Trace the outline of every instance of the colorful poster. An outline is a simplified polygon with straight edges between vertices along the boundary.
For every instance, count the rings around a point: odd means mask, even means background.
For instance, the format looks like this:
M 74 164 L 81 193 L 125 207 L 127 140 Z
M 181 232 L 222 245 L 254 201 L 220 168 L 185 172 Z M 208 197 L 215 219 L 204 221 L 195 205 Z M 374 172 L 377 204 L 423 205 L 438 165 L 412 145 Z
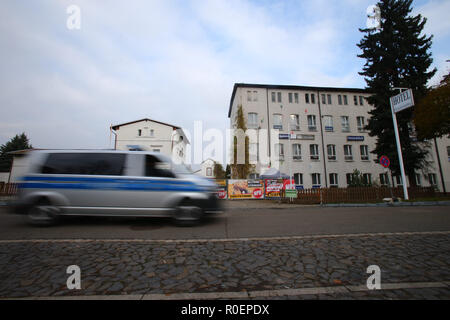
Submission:
M 217 197 L 220 199 L 227 199 L 227 180 L 225 179 L 218 179 L 214 181 L 217 185 Z
M 229 199 L 260 199 L 264 198 L 264 186 L 262 180 L 228 180 L 228 195 Z
M 295 184 L 294 180 L 284 179 L 267 179 L 269 180 L 265 180 L 265 197 L 268 198 L 277 198 L 281 197 L 282 192 L 280 191 L 288 189 L 293 189 L 295 188 Z
M 283 179 L 271 179 L 269 180 L 265 180 L 265 197 L 268 198 L 278 198 L 280 197 L 280 193 L 283 188 Z

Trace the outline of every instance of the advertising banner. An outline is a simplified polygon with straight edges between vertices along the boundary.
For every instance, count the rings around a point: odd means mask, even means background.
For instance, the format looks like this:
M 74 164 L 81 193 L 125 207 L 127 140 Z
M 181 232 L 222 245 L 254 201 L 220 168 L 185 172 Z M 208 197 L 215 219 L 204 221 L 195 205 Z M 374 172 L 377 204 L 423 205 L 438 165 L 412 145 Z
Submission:
M 279 198 L 281 195 L 281 191 L 283 188 L 283 179 L 267 179 L 269 180 L 265 180 L 265 198 Z
M 228 199 L 260 199 L 264 198 L 264 186 L 262 180 L 228 180 Z
M 290 184 L 292 183 L 291 189 L 295 189 L 295 184 L 294 180 L 284 179 L 268 179 L 266 180 L 265 181 L 265 198 L 280 198 L 282 194 L 282 191 L 286 189 L 290 189 Z
M 217 193 L 217 197 L 220 199 L 227 199 L 227 180 L 225 179 L 219 179 L 215 180 L 215 182 L 217 185 L 217 189 L 218 189 Z

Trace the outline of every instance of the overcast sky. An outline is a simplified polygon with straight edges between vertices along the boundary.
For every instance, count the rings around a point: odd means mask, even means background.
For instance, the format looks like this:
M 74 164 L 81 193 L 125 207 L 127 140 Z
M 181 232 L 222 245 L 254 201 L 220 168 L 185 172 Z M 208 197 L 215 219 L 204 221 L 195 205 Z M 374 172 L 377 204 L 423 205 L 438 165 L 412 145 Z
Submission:
M 1 0 L 0 5 L 0 145 L 17 134 L 25 131 L 35 148 L 108 148 L 110 139 L 109 124 L 118 124 L 146 117 L 180 126 L 192 131 L 195 120 L 204 120 L 203 128 L 229 128 L 227 113 L 233 84 L 237 82 L 324 86 L 365 87 L 365 81 L 358 74 L 365 62 L 355 56 L 360 52 L 356 45 L 363 35 L 357 30 L 366 26 L 366 7 L 377 2 L 372 0 L 310 1 L 258 1 L 230 0 L 168 1 L 54 0 L 31 1 Z M 445 60 L 450 59 L 450 0 L 422 0 L 414 2 L 414 13 L 420 13 L 428 18 L 425 33 L 435 35 L 432 50 L 435 65 L 439 70 L 434 83 L 450 66 Z M 66 25 L 69 15 L 65 10 L 74 3 L 81 9 L 81 29 L 69 30 Z

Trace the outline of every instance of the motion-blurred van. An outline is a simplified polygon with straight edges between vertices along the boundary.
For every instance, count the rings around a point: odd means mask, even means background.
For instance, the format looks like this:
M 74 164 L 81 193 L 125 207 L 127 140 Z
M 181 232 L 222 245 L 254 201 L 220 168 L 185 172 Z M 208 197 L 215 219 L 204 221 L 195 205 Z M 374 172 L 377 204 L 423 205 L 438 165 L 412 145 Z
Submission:
M 87 216 L 154 217 L 172 217 L 180 225 L 191 225 L 200 221 L 205 214 L 219 211 L 215 184 L 207 179 L 194 175 L 184 165 L 175 164 L 168 158 L 160 154 L 140 151 L 129 151 L 103 150 L 99 151 L 57 150 L 41 150 L 31 152 L 28 171 L 19 184 L 18 200 L 15 206 L 16 213 L 25 214 L 32 224 L 47 225 L 55 223 L 60 216 Z

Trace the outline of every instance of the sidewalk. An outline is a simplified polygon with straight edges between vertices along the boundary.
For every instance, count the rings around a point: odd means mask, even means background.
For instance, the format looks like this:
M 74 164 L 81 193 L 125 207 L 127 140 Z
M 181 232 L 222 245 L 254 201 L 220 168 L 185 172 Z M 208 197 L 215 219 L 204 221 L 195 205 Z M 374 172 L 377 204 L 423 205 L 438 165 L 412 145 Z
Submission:
M 283 203 L 279 200 L 271 200 L 265 199 L 263 200 L 221 200 L 221 204 L 223 205 L 224 209 L 230 210 L 239 209 L 282 209 L 302 207 L 316 207 L 320 206 L 327 207 L 389 207 L 396 206 L 394 207 L 413 206 L 450 206 L 450 201 L 431 201 L 409 202 L 380 203 L 347 203 L 325 204 L 315 204 L 311 205 L 290 203 Z

